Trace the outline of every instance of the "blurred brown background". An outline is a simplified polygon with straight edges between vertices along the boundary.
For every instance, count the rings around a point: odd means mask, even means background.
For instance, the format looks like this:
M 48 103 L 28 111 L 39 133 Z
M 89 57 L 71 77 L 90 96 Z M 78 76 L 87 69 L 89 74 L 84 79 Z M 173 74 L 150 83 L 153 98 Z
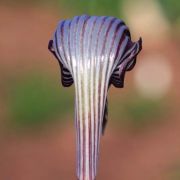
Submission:
M 180 79 L 180 0 L 139 0 L 135 1 L 127 0 L 57 0 L 50 1 L 36 0 L 0 0 L 0 180 L 63 180 L 76 179 L 75 172 L 75 133 L 73 117 L 74 93 L 74 87 L 68 88 L 61 88 L 59 67 L 57 62 L 47 49 L 47 44 L 53 33 L 59 20 L 82 14 L 99 15 L 109 15 L 124 19 L 131 31 L 134 42 L 142 35 L 143 41 L 143 50 L 138 57 L 137 63 L 134 69 L 126 74 L 125 85 L 123 89 L 110 88 L 109 97 L 109 120 L 105 134 L 102 138 L 100 152 L 100 157 L 97 180 L 180 180 L 180 174 Z

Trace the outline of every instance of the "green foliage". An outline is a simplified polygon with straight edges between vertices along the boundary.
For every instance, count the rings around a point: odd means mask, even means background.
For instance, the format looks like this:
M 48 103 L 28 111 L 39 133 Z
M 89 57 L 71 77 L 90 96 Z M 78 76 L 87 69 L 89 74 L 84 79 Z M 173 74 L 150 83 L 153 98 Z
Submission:
M 165 13 L 171 22 L 172 23 L 176 23 L 177 20 L 180 19 L 180 1 L 178 0 L 159 0 L 159 1 L 162 6 Z
M 122 0 L 86 0 L 63 0 L 63 2 L 67 9 L 71 10 L 70 14 L 71 13 L 73 13 L 75 15 L 87 14 L 92 15 L 105 15 L 119 17 L 120 15 L 120 9 Z M 58 2 L 62 2 L 61 0 Z
M 155 101 L 148 99 L 138 98 L 134 98 L 136 99 L 130 99 L 124 102 L 123 107 L 124 116 L 129 120 L 131 124 L 136 127 L 140 127 L 147 124 L 148 123 L 152 122 L 158 118 L 162 115 L 161 107 L 161 103 L 157 101 Z
M 48 76 L 44 76 L 39 74 L 32 74 L 23 78 L 23 79 L 19 78 L 13 85 L 10 89 L 9 102 L 9 107 L 12 121 L 11 123 L 16 126 L 25 127 L 29 127 L 40 126 L 46 122 L 50 122 L 58 117 L 64 117 L 67 113 L 72 112 L 73 105 L 72 98 L 73 100 L 73 95 L 70 91 L 60 88 L 60 82 L 54 82 L 54 80 L 49 78 Z
M 111 105 L 110 104 L 110 109 L 112 112 L 112 116 L 113 118 L 118 120 L 118 122 L 122 122 L 127 125 L 134 128 L 142 128 L 152 124 L 160 119 L 161 119 L 164 114 L 163 108 L 164 110 L 164 104 L 160 101 L 156 100 L 146 99 L 141 97 L 135 96 L 130 95 L 122 99 L 121 97 L 121 101 L 116 101 L 118 100 L 113 101 Z
M 121 4 L 123 0 L 54 0 L 50 1 L 46 0 L 14 0 L 16 1 L 8 0 L 3 0 L 0 3 L 6 4 L 17 5 L 29 5 L 42 6 L 44 5 L 49 6 L 53 6 L 58 9 L 63 10 L 63 12 L 67 12 L 68 16 L 72 16 L 85 14 L 94 15 L 103 15 L 119 17 L 121 14 L 120 7 L 121 9 Z

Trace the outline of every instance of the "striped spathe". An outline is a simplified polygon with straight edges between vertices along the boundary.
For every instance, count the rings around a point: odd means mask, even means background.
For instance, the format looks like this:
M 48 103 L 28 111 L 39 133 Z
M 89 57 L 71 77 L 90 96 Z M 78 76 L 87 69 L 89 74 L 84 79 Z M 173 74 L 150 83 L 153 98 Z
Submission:
M 75 123 L 76 127 L 77 155 L 77 175 L 79 180 L 94 180 L 97 173 L 97 164 L 99 152 L 100 137 L 102 132 L 103 132 L 107 121 L 107 93 L 111 84 L 119 88 L 123 87 L 125 72 L 132 69 L 136 62 L 136 57 L 142 47 L 142 42 L 141 38 L 136 42 L 132 42 L 129 30 L 123 21 L 114 17 L 100 16 L 102 17 L 83 15 L 74 17 L 72 20 L 64 20 L 59 23 L 52 39 L 49 43 L 49 49 L 58 60 L 61 70 L 61 79 L 63 86 L 68 87 L 74 83 L 75 87 Z

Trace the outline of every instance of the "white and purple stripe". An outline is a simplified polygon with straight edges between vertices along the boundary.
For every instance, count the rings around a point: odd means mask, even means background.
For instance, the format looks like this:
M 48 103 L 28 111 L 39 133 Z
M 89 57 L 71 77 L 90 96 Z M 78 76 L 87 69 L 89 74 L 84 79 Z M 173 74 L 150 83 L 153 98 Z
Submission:
M 49 46 L 50 51 L 55 55 L 59 62 L 61 69 L 61 74 L 62 84 L 67 87 L 75 83 L 75 92 L 76 96 L 75 101 L 75 123 L 77 131 L 76 139 L 77 143 L 77 175 L 79 180 L 94 180 L 96 176 L 97 165 L 99 150 L 100 137 L 105 127 L 107 119 L 107 94 L 110 83 L 117 87 L 123 87 L 124 74 L 126 70 L 131 70 L 135 64 L 137 55 L 140 51 L 142 42 L 141 39 L 135 43 L 131 42 L 130 32 L 124 22 L 116 18 L 104 16 L 101 17 L 84 15 L 75 17 L 71 20 L 65 20 L 60 22 L 54 35 L 53 40 L 50 41 Z

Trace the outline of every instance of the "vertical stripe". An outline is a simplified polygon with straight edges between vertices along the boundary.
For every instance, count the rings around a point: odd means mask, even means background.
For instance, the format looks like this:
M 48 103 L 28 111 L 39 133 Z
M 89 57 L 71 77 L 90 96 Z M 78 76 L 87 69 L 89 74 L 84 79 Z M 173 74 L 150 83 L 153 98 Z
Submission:
M 102 130 L 102 126 L 107 98 L 107 93 L 109 86 L 110 79 L 112 76 L 112 82 L 118 85 L 120 80 L 116 83 L 116 78 L 120 77 L 119 72 L 122 72 L 120 68 L 130 67 L 132 64 L 131 59 L 137 55 L 141 48 L 141 40 L 137 43 L 132 45 L 128 50 L 127 47 L 128 43 L 130 40 L 130 34 L 128 29 L 124 22 L 113 17 L 99 17 L 83 15 L 74 17 L 72 20 L 67 20 L 60 22 L 54 36 L 54 45 L 55 53 L 63 67 L 63 81 L 66 86 L 71 85 L 74 80 L 75 86 L 75 126 L 77 130 L 76 132 L 77 154 L 77 175 L 79 180 L 94 180 L 96 176 L 99 151 L 100 137 Z M 70 75 L 68 71 L 70 71 Z

